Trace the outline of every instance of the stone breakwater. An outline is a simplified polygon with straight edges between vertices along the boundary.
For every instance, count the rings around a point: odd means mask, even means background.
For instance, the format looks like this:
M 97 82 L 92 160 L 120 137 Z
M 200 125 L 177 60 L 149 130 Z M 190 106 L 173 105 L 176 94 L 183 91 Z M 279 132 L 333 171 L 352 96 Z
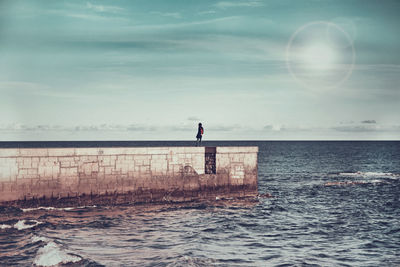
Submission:
M 59 206 L 105 204 L 164 202 L 177 202 L 220 198 L 256 196 L 258 192 L 257 187 L 257 165 L 258 147 L 105 147 L 101 148 L 6 148 L 0 149 L 0 205 L 21 206 Z

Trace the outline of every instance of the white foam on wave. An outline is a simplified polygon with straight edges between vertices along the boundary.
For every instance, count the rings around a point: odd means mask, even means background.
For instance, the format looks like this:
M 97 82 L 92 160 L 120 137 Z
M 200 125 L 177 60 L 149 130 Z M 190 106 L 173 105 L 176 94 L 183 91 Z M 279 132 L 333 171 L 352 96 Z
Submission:
M 10 225 L 4 224 L 0 225 L 0 229 L 5 229 L 14 228 L 18 230 L 22 230 L 32 228 L 43 223 L 36 220 L 19 220 L 19 221 L 14 224 L 15 225 Z
M 0 229 L 5 229 L 12 228 L 12 225 L 2 224 L 1 226 L 0 224 Z
M 37 266 L 55 266 L 61 264 L 73 263 L 81 261 L 83 259 L 79 256 L 71 254 L 64 250 L 58 245 L 54 242 L 52 241 L 48 243 L 43 247 L 39 249 L 36 256 L 34 260 L 34 264 Z
M 38 241 L 46 242 L 50 242 L 50 239 L 46 238 L 47 237 L 35 236 L 36 235 L 32 236 L 31 241 L 33 243 L 40 242 Z
M 17 230 L 22 230 L 32 228 L 40 224 L 42 224 L 43 223 L 35 220 L 27 220 L 29 221 L 23 220 L 19 220 L 18 222 L 14 224 L 14 228 L 19 229 Z M 28 225 L 27 223 L 28 221 Z
M 345 173 L 347 172 L 339 173 L 340 176 L 355 177 L 366 177 L 364 178 L 371 177 L 382 177 L 394 179 L 400 178 L 400 174 L 396 174 L 388 172 L 366 172 L 356 171 L 358 172 Z
M 357 185 L 370 184 L 374 184 L 387 183 L 387 182 L 383 180 L 376 179 L 374 180 L 365 180 L 347 181 L 337 181 L 327 182 L 323 185 L 328 186 L 342 186 Z
M 95 208 L 98 206 L 94 205 L 92 206 L 88 206 L 70 207 L 61 208 L 51 207 L 46 207 L 28 208 L 22 209 L 23 212 L 27 212 L 39 210 L 46 210 L 53 211 L 51 210 L 62 211 L 68 211 L 78 209 L 91 208 Z
M 38 207 L 36 208 L 26 208 L 21 210 L 24 212 L 26 212 L 38 210 L 70 210 L 74 208 L 64 208 L 48 207 Z

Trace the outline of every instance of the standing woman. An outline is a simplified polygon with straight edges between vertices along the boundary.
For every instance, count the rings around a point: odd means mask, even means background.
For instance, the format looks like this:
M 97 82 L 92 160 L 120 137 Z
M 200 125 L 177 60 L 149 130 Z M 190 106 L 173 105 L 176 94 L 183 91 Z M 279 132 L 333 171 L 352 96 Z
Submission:
M 199 146 L 201 144 L 202 136 L 204 132 L 204 130 L 202 126 L 202 123 L 199 123 L 198 126 L 198 131 L 196 136 L 197 140 L 196 142 L 196 146 Z

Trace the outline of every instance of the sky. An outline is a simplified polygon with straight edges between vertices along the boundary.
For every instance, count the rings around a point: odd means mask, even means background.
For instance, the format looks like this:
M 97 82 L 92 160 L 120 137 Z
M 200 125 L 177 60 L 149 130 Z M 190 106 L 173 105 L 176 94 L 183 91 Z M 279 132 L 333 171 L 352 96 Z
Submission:
M 281 0 L 195 1 L 188 0 L 174 1 L 122 1 L 38 1 L 0 0 L 0 141 L 69 140 L 194 140 L 197 132 L 197 124 L 202 121 L 205 131 L 204 140 L 400 140 L 400 16 L 400 2 L 387 0 L 320 0 L 298 1 Z

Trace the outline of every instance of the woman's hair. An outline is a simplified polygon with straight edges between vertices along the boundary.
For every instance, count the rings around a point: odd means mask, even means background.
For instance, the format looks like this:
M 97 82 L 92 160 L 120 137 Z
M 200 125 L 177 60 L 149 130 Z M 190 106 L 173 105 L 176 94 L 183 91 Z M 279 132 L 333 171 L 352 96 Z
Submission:
M 202 123 L 197 124 L 200 126 L 202 126 Z

